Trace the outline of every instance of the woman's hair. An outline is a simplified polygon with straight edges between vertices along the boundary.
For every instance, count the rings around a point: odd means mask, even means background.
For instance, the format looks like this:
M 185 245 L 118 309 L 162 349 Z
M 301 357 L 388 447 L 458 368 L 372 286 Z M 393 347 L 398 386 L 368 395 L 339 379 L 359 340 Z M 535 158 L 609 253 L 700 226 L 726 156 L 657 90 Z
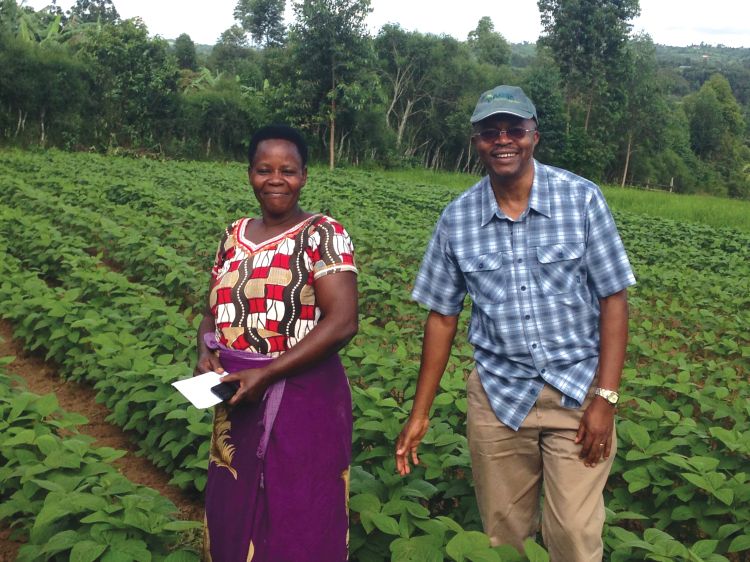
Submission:
M 262 141 L 279 139 L 289 141 L 295 145 L 300 155 L 303 167 L 307 167 L 308 153 L 308 146 L 305 140 L 299 131 L 291 126 L 278 124 L 280 125 L 270 125 L 264 126 L 255 131 L 251 138 L 248 150 L 248 163 L 251 168 L 256 154 L 258 146 Z

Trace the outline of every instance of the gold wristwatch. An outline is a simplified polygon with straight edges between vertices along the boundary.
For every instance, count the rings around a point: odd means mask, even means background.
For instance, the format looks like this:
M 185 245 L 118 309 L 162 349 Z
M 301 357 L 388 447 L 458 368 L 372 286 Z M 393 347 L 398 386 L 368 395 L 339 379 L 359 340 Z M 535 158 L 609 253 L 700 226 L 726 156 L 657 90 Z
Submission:
M 603 397 L 607 402 L 613 406 L 616 406 L 619 400 L 619 393 L 615 391 L 596 387 L 593 394 Z

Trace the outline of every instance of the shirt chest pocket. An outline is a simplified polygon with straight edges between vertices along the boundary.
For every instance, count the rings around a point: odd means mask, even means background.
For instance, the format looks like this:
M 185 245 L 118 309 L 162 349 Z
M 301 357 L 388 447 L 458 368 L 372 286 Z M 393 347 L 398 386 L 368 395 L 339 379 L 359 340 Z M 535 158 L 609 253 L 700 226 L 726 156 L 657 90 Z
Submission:
M 540 288 L 543 294 L 552 295 L 566 293 L 574 290 L 582 281 L 581 264 L 585 249 L 584 243 L 562 243 L 553 245 L 537 246 L 536 255 L 538 262 L 538 267 L 536 273 Z
M 457 261 L 465 279 L 467 290 L 473 302 L 480 304 L 492 304 L 504 302 L 507 298 L 507 292 L 508 278 L 510 274 L 509 267 L 511 260 L 510 252 L 495 252 L 472 257 L 461 258 Z

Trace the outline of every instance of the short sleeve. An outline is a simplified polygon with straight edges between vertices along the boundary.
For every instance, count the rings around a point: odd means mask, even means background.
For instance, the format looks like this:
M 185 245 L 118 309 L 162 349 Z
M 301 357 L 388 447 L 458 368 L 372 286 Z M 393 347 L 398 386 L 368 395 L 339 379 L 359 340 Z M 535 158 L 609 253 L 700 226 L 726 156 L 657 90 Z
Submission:
M 597 298 L 603 298 L 618 292 L 632 285 L 636 282 L 628 257 L 611 213 L 600 190 L 596 189 L 590 202 L 587 212 L 587 233 L 586 264 L 589 281 Z
M 352 241 L 348 233 L 341 224 L 329 217 L 324 217 L 321 221 L 315 225 L 314 230 L 309 240 L 309 253 L 312 263 L 313 278 L 318 279 L 326 275 L 346 271 L 358 273 L 354 258 L 354 249 Z
M 453 316 L 459 314 L 463 308 L 463 304 L 467 291 L 463 275 L 451 249 L 445 221 L 445 215 L 443 215 L 437 225 L 425 253 L 412 293 L 412 298 L 419 303 L 434 311 L 444 315 Z
M 231 238 L 242 219 L 241 219 L 234 222 L 227 227 L 224 232 L 218 246 L 211 271 L 212 282 L 215 282 L 219 276 L 224 267 L 225 262 L 233 257 L 235 245 L 231 243 Z

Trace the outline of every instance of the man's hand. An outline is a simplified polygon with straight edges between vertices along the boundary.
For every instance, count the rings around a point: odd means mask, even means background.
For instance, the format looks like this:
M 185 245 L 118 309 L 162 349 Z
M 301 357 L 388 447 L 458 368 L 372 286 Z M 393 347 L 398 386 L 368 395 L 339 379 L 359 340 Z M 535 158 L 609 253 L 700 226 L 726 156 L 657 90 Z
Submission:
M 411 413 L 397 440 L 395 457 L 397 472 L 402 476 L 410 473 L 409 456 L 414 465 L 418 465 L 417 448 L 429 427 L 429 412 L 448 360 L 458 321 L 458 316 L 443 315 L 435 311 L 430 311 L 425 326 L 420 367 L 416 391 Z
M 208 372 L 213 371 L 220 374 L 225 372 L 219 360 L 218 355 L 214 352 L 209 350 L 200 354 L 195 368 L 193 374 L 195 376 Z
M 597 385 L 602 388 L 614 390 L 619 389 L 627 342 L 628 320 L 627 289 L 599 299 L 601 313 L 600 318 L 600 352 Z M 583 445 L 579 456 L 586 466 L 593 467 L 603 458 L 607 459 L 611 454 L 615 407 L 596 394 L 584 413 L 577 434 L 575 442 Z
M 425 417 L 414 418 L 410 416 L 400 434 L 397 440 L 395 457 L 397 472 L 402 476 L 409 474 L 411 470 L 409 460 L 409 456 L 415 466 L 419 464 L 417 453 L 418 446 L 427 431 L 429 427 L 429 419 Z
M 601 397 L 595 395 L 584 413 L 574 442 L 582 444 L 582 448 L 579 454 L 579 458 L 583 459 L 585 467 L 593 467 L 602 459 L 607 459 L 611 453 L 615 408 Z

